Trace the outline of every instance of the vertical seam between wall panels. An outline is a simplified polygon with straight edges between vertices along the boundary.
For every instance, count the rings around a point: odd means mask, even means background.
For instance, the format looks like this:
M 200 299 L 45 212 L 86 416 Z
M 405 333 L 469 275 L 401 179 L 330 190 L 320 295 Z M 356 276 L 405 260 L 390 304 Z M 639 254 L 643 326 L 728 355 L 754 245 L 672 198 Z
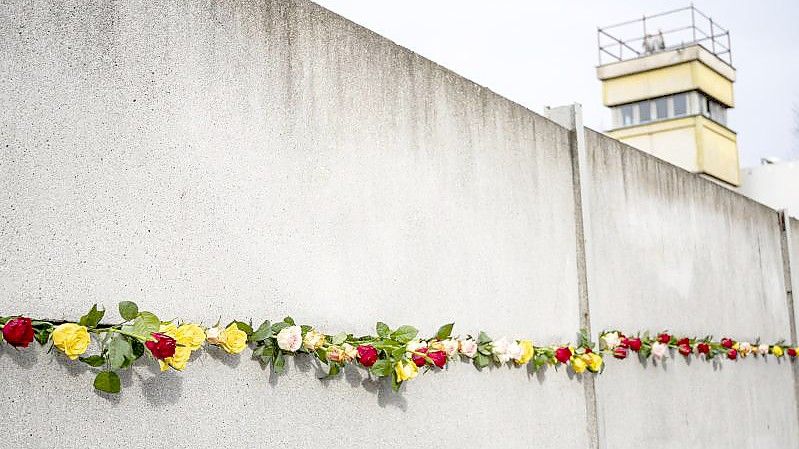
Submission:
M 791 346 L 796 346 L 797 342 L 797 332 L 795 310 L 795 305 L 793 296 L 792 273 L 793 263 L 799 264 L 799 261 L 791 261 L 791 254 L 792 244 L 791 225 L 790 220 L 786 212 L 783 210 L 778 213 L 781 238 L 781 252 L 783 264 L 783 272 L 785 289 L 787 312 L 788 310 L 790 340 Z M 793 362 L 791 367 L 793 375 L 794 393 L 797 416 L 797 421 L 799 421 L 799 366 Z
M 583 185 L 587 175 L 587 155 L 585 145 L 585 129 L 582 122 L 582 115 L 578 105 L 573 105 L 571 111 L 573 128 L 569 134 L 572 165 L 573 193 L 575 209 L 575 232 L 579 311 L 579 319 L 580 327 L 586 331 L 588 335 L 592 335 L 591 329 L 588 288 L 587 257 L 586 249 L 585 226 L 587 220 L 588 209 L 586 203 L 586 197 Z M 594 449 L 599 448 L 599 433 L 595 381 L 594 377 L 586 374 L 583 378 L 583 383 L 586 405 L 586 423 L 589 440 L 589 448 Z

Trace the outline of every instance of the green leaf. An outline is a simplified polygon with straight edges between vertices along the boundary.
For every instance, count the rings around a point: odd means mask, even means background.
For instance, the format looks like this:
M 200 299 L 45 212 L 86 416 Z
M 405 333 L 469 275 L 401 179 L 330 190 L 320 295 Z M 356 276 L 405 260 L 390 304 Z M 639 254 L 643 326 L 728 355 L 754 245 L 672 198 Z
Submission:
M 331 343 L 334 345 L 340 345 L 345 342 L 348 336 L 348 334 L 343 332 L 332 337 Z
M 98 373 L 94 381 L 94 387 L 98 390 L 109 393 L 119 393 L 121 389 L 121 384 L 119 376 L 115 372 L 111 371 L 102 371 Z
M 35 332 L 34 336 L 37 342 L 41 345 L 43 345 L 47 343 L 53 330 L 53 325 L 48 322 L 41 322 L 33 321 L 32 326 Z
M 106 360 L 102 357 L 98 355 L 91 355 L 93 356 L 85 357 L 79 357 L 79 360 L 85 363 L 90 366 L 94 367 L 98 367 L 103 365 L 105 361 Z
M 124 326 L 123 329 L 128 333 L 143 341 L 147 341 L 152 339 L 152 333 L 160 331 L 159 330 L 161 323 L 157 316 L 150 312 L 144 311 L 139 313 L 132 325 Z
M 391 332 L 389 326 L 382 322 L 377 322 L 376 325 L 376 331 L 378 336 L 382 338 L 387 338 L 390 336 Z
M 283 319 L 284 320 L 282 321 L 291 326 L 295 325 L 295 321 L 289 316 L 288 316 Z
M 139 313 L 137 304 L 131 301 L 121 301 L 118 306 L 120 315 L 124 320 L 129 321 L 135 319 Z
M 105 311 L 102 309 L 98 310 L 96 304 L 94 304 L 88 313 L 80 318 L 79 324 L 86 327 L 93 328 L 97 326 L 104 315 Z
M 455 323 L 451 323 L 441 326 L 437 332 L 436 337 L 439 340 L 445 340 L 449 338 L 451 334 L 454 324 Z
M 487 333 L 481 331 L 478 336 L 478 344 L 489 343 L 493 340 L 486 334 Z
M 380 359 L 370 368 L 370 372 L 375 376 L 380 377 L 384 377 L 390 375 L 392 372 L 392 364 L 389 360 L 385 359 Z
M 124 366 L 128 360 L 134 360 L 134 357 L 131 344 L 129 342 L 124 336 L 117 334 L 111 340 L 108 345 L 107 350 L 108 351 L 107 355 L 111 369 L 118 369 Z
M 330 363 L 329 366 L 329 371 L 326 377 L 331 377 L 335 376 L 340 373 L 341 365 L 337 363 Z
M 277 334 L 283 329 L 290 326 L 289 324 L 283 321 L 279 322 L 277 322 L 273 324 L 272 323 L 271 330 L 272 328 L 272 333 L 276 335 Z
M 488 356 L 478 353 L 475 357 L 473 362 L 476 367 L 481 369 L 489 365 L 490 363 L 490 359 Z
M 406 325 L 401 326 L 391 334 L 391 338 L 400 342 L 401 343 L 407 343 L 412 340 L 417 336 L 418 332 L 416 328 Z
M 257 330 L 250 335 L 249 340 L 252 342 L 259 342 L 264 340 L 272 336 L 272 332 L 270 322 L 267 320 L 261 324 Z
M 405 355 L 406 349 L 405 347 L 400 347 L 396 349 L 394 349 L 391 353 L 391 357 L 395 359 L 399 359 L 403 357 Z
M 134 358 L 133 359 L 134 361 L 139 358 L 144 354 L 145 346 L 138 340 L 133 339 L 132 341 L 131 339 L 132 354 Z
M 285 370 L 285 357 L 282 351 L 277 351 L 273 361 L 273 367 L 276 374 L 282 374 Z
M 253 334 L 253 330 L 251 326 L 249 324 L 238 321 L 233 321 L 227 325 L 230 326 L 230 324 L 236 324 L 239 330 L 243 331 L 244 332 L 249 336 Z

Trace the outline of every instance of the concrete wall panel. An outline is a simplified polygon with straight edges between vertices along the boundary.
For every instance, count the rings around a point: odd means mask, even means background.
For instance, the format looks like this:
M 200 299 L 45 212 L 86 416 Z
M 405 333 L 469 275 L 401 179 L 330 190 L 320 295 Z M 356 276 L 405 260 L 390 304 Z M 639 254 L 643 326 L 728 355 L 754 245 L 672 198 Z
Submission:
M 586 139 L 591 177 L 589 184 L 590 223 L 586 226 L 591 320 L 595 331 L 616 328 L 630 332 L 641 330 L 669 330 L 676 334 L 701 337 L 709 334 L 719 338 L 727 335 L 752 341 L 758 336 L 768 343 L 791 338 L 782 263 L 781 240 L 778 213 L 729 190 L 590 130 Z M 689 363 L 680 357 L 643 368 L 636 360 L 610 361 L 606 372 L 596 382 L 598 410 L 602 445 L 608 448 L 637 447 L 779 448 L 799 445 L 792 369 L 784 362 L 753 360 L 705 362 L 696 358 Z
M 172 1 L 5 2 L 0 12 L 0 142 L 0 311 L 74 320 L 91 304 L 130 299 L 166 318 L 205 320 L 293 316 L 327 331 L 369 332 L 376 320 L 414 324 L 430 334 L 443 322 L 456 321 L 456 331 L 529 336 L 547 342 L 573 339 L 578 325 L 573 194 L 568 131 L 356 25 L 305 1 L 176 2 Z M 86 439 L 105 426 L 138 445 L 202 447 L 234 440 L 241 448 L 282 443 L 312 448 L 343 440 L 358 448 L 437 441 L 451 448 L 481 442 L 528 448 L 532 433 L 541 447 L 585 447 L 587 439 L 583 387 L 562 373 L 547 375 L 545 383 L 522 372 L 473 373 L 466 365 L 446 374 L 421 378 L 400 396 L 339 381 L 321 385 L 311 369 L 295 370 L 272 387 L 256 363 L 243 356 L 235 370 L 212 358 L 202 358 L 184 374 L 155 381 L 135 373 L 120 399 L 105 399 L 91 392 L 91 376 L 41 353 L 35 366 L 5 348 L 0 359 L 0 408 L 21 407 L 27 414 L 5 424 L 0 446 Z M 365 425 L 378 436 L 360 439 Z M 37 411 L 47 397 L 50 412 Z M 538 408 L 553 401 L 565 408 Z

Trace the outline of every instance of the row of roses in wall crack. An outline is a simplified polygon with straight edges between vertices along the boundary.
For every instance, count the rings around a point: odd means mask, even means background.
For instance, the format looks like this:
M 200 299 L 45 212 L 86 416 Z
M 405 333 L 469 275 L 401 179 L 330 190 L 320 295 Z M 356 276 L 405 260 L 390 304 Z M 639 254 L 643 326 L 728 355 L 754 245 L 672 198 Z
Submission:
M 717 342 L 709 336 L 702 338 L 677 337 L 666 332 L 651 336 L 647 333 L 628 336 L 615 329 L 600 333 L 598 348 L 583 331 L 577 344 L 540 346 L 526 339 L 491 338 L 482 331 L 476 336 L 452 337 L 453 324 L 445 324 L 432 338 L 420 339 L 416 328 L 406 325 L 393 329 L 379 321 L 376 326 L 376 335 L 357 337 L 348 333 L 326 335 L 309 325 L 298 325 L 289 317 L 274 323 L 266 321 L 256 328 L 250 324 L 235 320 L 226 326 L 215 325 L 205 328 L 195 323 L 163 322 L 153 313 L 139 310 L 134 302 L 124 301 L 119 304 L 119 312 L 124 321 L 118 324 L 100 324 L 105 312 L 95 306 L 77 322 L 53 322 L 20 316 L 0 317 L 1 341 L 17 348 L 26 348 L 34 339 L 43 346 L 50 343 L 69 358 L 99 369 L 94 381 L 94 388 L 109 393 L 118 393 L 122 386 L 117 372 L 130 367 L 143 356 L 157 361 L 162 371 L 186 369 L 192 353 L 207 345 L 217 346 L 229 354 L 239 354 L 249 346 L 253 348 L 253 357 L 277 373 L 283 373 L 287 356 L 302 353 L 312 356 L 327 367 L 327 377 L 336 376 L 347 363 L 361 366 L 377 378 L 390 377 L 394 389 L 415 378 L 421 369 L 442 369 L 453 360 L 461 359 L 470 361 L 479 369 L 494 365 L 528 366 L 533 372 L 547 365 L 562 366 L 577 374 L 603 372 L 606 354 L 622 360 L 634 352 L 641 358 L 663 359 L 673 350 L 685 357 L 722 357 L 732 360 L 747 356 L 796 358 L 799 347 L 785 347 L 782 341 L 770 345 L 724 338 Z M 98 344 L 99 354 L 85 356 L 93 337 Z

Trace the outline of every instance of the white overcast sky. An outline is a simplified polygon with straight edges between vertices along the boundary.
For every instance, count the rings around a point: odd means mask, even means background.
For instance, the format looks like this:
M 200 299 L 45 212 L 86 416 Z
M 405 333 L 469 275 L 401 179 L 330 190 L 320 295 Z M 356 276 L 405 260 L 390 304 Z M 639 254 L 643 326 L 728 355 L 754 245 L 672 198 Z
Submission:
M 597 61 L 596 28 L 688 5 L 688 0 L 648 2 L 614 0 L 566 1 L 405 0 L 392 2 L 369 0 L 315 0 L 320 4 L 512 100 L 540 113 L 546 105 L 560 105 L 575 102 L 583 104 L 585 123 L 596 130 L 605 130 L 610 126 L 608 110 L 602 106 L 600 85 L 594 72 Z M 731 32 L 733 62 L 738 78 L 735 85 L 736 107 L 730 112 L 729 125 L 737 133 L 742 166 L 756 165 L 761 157 L 774 156 L 784 159 L 799 159 L 799 139 L 795 109 L 799 108 L 799 1 L 694 0 L 694 5 Z

